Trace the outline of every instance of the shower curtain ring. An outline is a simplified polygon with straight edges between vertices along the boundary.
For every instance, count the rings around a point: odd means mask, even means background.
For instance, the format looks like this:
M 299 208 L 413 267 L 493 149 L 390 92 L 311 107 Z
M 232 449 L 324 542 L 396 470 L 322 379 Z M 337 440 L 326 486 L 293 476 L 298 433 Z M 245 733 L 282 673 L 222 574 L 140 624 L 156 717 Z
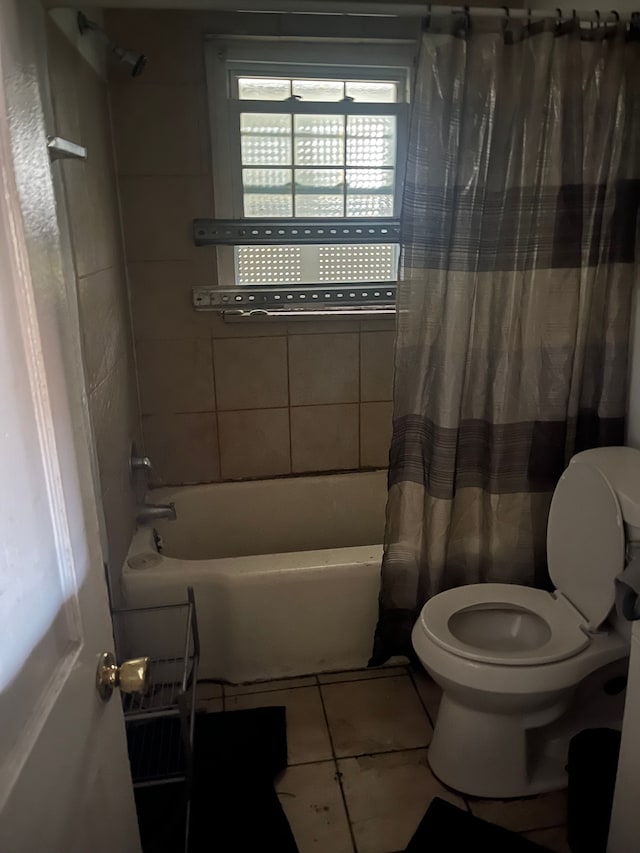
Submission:
M 531 27 L 532 23 L 532 9 L 530 6 L 527 11 L 528 12 L 527 17 L 527 24 L 529 28 Z
M 601 24 L 601 16 L 599 10 L 595 10 L 596 19 L 597 23 L 596 28 L 600 28 Z
M 556 6 L 557 20 L 557 26 L 560 26 L 562 22 L 563 17 L 561 8 L 557 7 Z
M 615 16 L 615 20 L 616 24 L 620 22 L 620 16 L 619 12 L 615 10 L 611 10 L 611 14 Z
M 466 5 L 463 7 L 465 16 L 467 29 L 471 29 L 471 19 L 470 6 Z

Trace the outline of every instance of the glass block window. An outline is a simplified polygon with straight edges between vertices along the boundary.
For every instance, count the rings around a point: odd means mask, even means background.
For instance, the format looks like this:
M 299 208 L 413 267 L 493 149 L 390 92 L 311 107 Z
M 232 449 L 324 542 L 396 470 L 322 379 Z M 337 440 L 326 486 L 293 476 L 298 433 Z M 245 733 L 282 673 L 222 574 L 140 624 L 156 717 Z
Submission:
M 398 185 L 400 138 L 404 130 L 407 70 L 397 68 L 387 79 L 367 79 L 354 65 L 353 76 L 328 66 L 323 77 L 314 72 L 314 66 L 295 66 L 294 73 L 268 73 L 269 62 L 248 64 L 246 73 L 237 64 L 229 77 L 231 122 L 238 136 L 231 138 L 234 166 L 234 213 L 250 219 L 390 218 L 398 214 Z M 275 246 L 241 246 L 233 248 L 233 273 L 237 285 L 294 285 L 396 281 L 399 246 L 378 244 L 326 245 Z M 272 67 L 280 71 L 288 65 L 275 60 Z M 385 70 L 375 69 L 373 77 Z
M 390 244 L 374 244 L 329 245 L 261 246 L 247 246 L 235 247 L 235 282 L 240 285 L 275 285 L 279 284 L 304 285 L 319 283 L 330 284 L 357 282 L 384 282 L 394 280 L 398 262 L 398 246 Z

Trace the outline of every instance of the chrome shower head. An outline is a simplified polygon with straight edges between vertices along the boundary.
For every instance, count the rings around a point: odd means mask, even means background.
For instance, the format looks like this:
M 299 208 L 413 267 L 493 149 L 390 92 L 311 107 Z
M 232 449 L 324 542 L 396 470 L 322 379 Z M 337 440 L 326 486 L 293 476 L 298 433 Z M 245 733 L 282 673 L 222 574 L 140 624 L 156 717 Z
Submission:
M 136 51 L 120 47 L 112 42 L 100 25 L 86 17 L 82 12 L 78 12 L 77 19 L 79 31 L 82 34 L 93 31 L 96 35 L 116 58 L 120 61 L 131 66 L 131 76 L 136 77 L 141 75 L 147 64 L 147 58 L 143 53 Z
M 116 46 L 112 46 L 111 51 L 120 61 L 128 64 L 132 67 L 131 76 L 136 77 L 142 74 L 148 62 L 147 58 L 143 53 L 131 50 L 120 48 Z

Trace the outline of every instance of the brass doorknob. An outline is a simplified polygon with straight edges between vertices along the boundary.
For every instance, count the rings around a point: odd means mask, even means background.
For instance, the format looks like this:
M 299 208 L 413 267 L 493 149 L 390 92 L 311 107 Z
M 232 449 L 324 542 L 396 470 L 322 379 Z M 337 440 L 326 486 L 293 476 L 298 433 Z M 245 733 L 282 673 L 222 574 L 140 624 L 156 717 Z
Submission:
M 147 690 L 150 674 L 150 658 L 146 657 L 135 658 L 124 662 L 118 666 L 112 653 L 105 651 L 100 657 L 96 674 L 96 688 L 101 698 L 105 701 L 111 697 L 114 688 L 119 687 L 122 692 L 143 694 Z

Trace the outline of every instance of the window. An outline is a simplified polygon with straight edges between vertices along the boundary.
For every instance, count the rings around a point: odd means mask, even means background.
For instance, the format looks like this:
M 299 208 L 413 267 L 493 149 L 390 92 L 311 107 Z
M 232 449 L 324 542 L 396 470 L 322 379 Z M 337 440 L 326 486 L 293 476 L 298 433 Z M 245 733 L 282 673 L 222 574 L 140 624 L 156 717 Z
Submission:
M 214 154 L 216 218 L 313 220 L 389 218 L 398 217 L 405 145 L 410 55 L 405 47 L 395 45 L 262 43 L 222 44 L 212 40 L 208 60 Z M 383 243 L 333 244 L 329 241 L 314 245 L 236 246 L 219 250 L 220 285 L 321 285 L 396 281 L 399 246 Z

